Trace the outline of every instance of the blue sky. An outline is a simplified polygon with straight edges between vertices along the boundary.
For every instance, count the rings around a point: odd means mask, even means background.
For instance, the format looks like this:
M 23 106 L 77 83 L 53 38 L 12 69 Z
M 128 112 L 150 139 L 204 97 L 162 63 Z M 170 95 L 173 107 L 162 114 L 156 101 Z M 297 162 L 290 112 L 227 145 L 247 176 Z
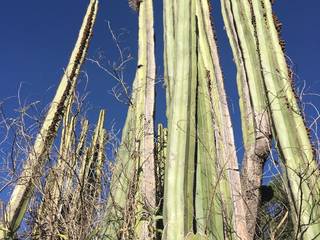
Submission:
M 47 1 L 34 0 L 32 1 L 3 1 L 0 10 L 0 27 L 1 31 L 0 40 L 0 80 L 1 84 L 0 93 L 0 99 L 17 95 L 18 85 L 22 83 L 21 97 L 27 102 L 38 100 L 42 101 L 43 106 L 50 102 L 73 48 L 88 1 L 63 0 Z M 320 51 L 320 0 L 311 0 L 304 2 L 297 0 L 277 0 L 275 7 L 276 12 L 283 25 L 282 35 L 287 44 L 287 53 L 293 64 L 293 68 L 297 78 L 296 83 L 298 87 L 302 87 L 305 80 L 306 88 L 306 93 L 320 93 L 320 79 L 317 71 L 320 67 L 319 59 Z M 113 29 L 117 33 L 124 33 L 121 38 L 121 47 L 130 49 L 131 55 L 135 58 L 129 64 L 125 73 L 126 81 L 130 84 L 134 76 L 137 53 L 137 14 L 129 8 L 126 0 L 100 0 L 100 7 L 94 34 L 88 57 L 93 58 L 103 51 L 106 60 L 115 61 L 119 58 L 107 26 L 109 20 Z M 109 91 L 116 83 L 113 79 L 91 64 L 86 64 L 83 69 L 88 73 L 89 79 L 88 86 L 89 96 L 87 100 L 92 107 L 88 117 L 93 121 L 97 119 L 98 111 L 101 107 L 107 109 L 106 127 L 110 128 L 114 122 L 117 129 L 122 128 L 126 113 L 126 106 L 117 102 Z M 212 3 L 221 61 L 225 78 L 226 88 L 235 130 L 237 146 L 241 148 L 241 132 L 238 107 L 238 99 L 236 87 L 235 68 L 232 59 L 229 43 L 224 33 L 219 1 L 214 0 Z M 159 80 L 163 76 L 162 57 L 162 0 L 155 0 L 155 18 L 157 66 Z M 158 84 L 158 104 L 157 117 L 158 121 L 164 121 L 164 94 L 160 84 Z M 312 101 L 316 106 L 320 107 L 319 97 L 314 96 L 305 98 L 306 103 Z M 8 114 L 16 107 L 12 98 L 5 106 Z

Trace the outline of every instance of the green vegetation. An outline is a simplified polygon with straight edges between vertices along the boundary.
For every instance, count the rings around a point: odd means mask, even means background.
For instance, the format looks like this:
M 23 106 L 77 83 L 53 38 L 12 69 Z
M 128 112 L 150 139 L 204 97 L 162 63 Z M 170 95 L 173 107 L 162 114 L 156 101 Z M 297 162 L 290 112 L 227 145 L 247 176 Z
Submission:
M 300 239 L 305 240 L 320 239 L 320 199 L 319 168 L 302 111 L 299 107 L 280 36 L 279 22 L 273 14 L 270 0 L 221 0 L 222 15 L 236 66 L 244 152 L 241 170 L 237 156 L 233 130 L 219 57 L 209 0 L 163 0 L 164 52 L 163 56 L 166 93 L 167 128 L 161 123 L 155 131 L 155 87 L 156 71 L 153 10 L 153 0 L 130 0 L 129 5 L 138 12 L 138 56 L 136 72 L 129 101 L 128 110 L 120 144 L 116 150 L 115 162 L 107 164 L 105 147 L 109 134 L 104 128 L 105 111 L 101 110 L 91 141 L 86 140 L 90 128 L 88 120 L 81 118 L 74 112 L 76 81 L 87 51 L 97 12 L 98 0 L 91 0 L 74 51 L 33 147 L 28 154 L 22 173 L 13 191 L 1 224 L 0 239 L 13 239 L 35 194 L 36 185 L 44 185 L 36 212 L 31 230 L 31 239 L 124 239 L 141 240 L 154 239 L 177 240 L 207 240 Z M 276 177 L 266 186 L 262 185 L 263 169 L 272 148 L 272 140 L 276 145 L 282 174 Z M 45 176 L 45 167 L 62 120 L 63 124 L 57 160 Z

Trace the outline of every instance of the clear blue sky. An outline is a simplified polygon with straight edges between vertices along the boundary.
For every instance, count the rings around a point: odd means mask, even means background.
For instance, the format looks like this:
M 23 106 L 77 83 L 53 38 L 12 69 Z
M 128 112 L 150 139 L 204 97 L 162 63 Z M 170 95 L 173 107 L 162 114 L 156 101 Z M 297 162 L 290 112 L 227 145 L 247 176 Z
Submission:
M 35 100 L 41 100 L 45 105 L 49 102 L 59 81 L 73 48 L 88 1 L 63 0 L 47 1 L 35 0 L 31 1 L 2 1 L 0 9 L 0 80 L 1 84 L 0 93 L 0 99 L 16 95 L 19 84 L 23 81 L 22 98 L 29 102 Z M 299 0 L 277 0 L 275 7 L 276 12 L 283 25 L 282 37 L 287 41 L 287 53 L 293 63 L 293 68 L 299 79 L 295 81 L 299 87 L 305 80 L 307 93 L 315 92 L 320 94 L 320 78 L 317 72 L 320 68 L 319 58 L 320 54 L 320 0 L 303 1 Z M 107 21 L 110 21 L 115 33 L 125 30 L 126 34 L 122 38 L 122 47 L 130 47 L 134 60 L 129 64 L 126 74 L 127 80 L 130 84 L 134 76 L 135 62 L 137 51 L 137 14 L 129 8 L 126 0 L 100 0 L 100 7 L 93 38 L 88 57 L 95 57 L 98 52 L 103 51 L 106 58 L 112 61 L 117 59 L 116 51 L 107 28 Z M 89 78 L 88 89 L 90 93 L 87 101 L 94 107 L 88 116 L 95 121 L 100 107 L 107 109 L 107 129 L 115 120 L 117 129 L 122 128 L 126 112 L 126 106 L 119 103 L 107 92 L 115 85 L 115 81 L 110 77 L 91 64 L 86 64 L 83 70 L 87 71 Z M 228 40 L 223 29 L 219 1 L 212 1 L 214 18 L 218 39 L 220 54 L 232 116 L 235 128 L 235 133 L 238 147 L 241 147 L 241 136 L 235 75 L 235 68 L 233 63 Z M 161 79 L 163 74 L 162 59 L 162 0 L 155 0 L 155 10 L 158 75 Z M 164 122 L 164 94 L 159 92 L 158 97 L 159 101 L 158 106 L 157 118 Z M 319 97 L 308 97 L 305 101 L 312 101 L 320 108 Z M 14 106 L 12 100 L 7 103 L 7 111 Z

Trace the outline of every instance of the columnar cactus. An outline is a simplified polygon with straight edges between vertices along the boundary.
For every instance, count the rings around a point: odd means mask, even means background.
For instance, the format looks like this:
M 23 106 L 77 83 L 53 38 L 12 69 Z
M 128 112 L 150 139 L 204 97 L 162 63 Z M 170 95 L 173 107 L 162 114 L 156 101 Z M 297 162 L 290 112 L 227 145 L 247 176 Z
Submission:
M 195 1 L 186 0 L 188 1 L 177 1 L 171 12 L 176 13 L 170 18 L 176 20 L 174 28 L 175 36 L 173 44 L 175 46 L 172 52 L 166 51 L 167 58 L 172 57 L 168 54 L 174 53 L 171 63 L 176 65 L 169 67 L 175 69 L 172 81 L 168 86 L 167 91 L 172 91 L 172 97 L 168 103 L 169 112 L 168 125 L 168 150 L 166 172 L 164 201 L 165 209 L 165 231 L 166 239 L 173 239 L 177 240 L 184 239 L 188 232 L 192 231 L 193 217 L 193 205 L 194 163 L 196 136 L 195 126 L 196 97 L 197 73 L 196 36 Z M 170 10 L 169 5 L 164 9 Z M 167 24 L 173 25 L 173 22 Z
M 155 95 L 154 88 L 156 74 L 155 69 L 154 42 L 153 17 L 153 0 L 146 0 L 144 1 L 138 1 L 139 25 L 138 60 L 137 69 L 132 91 L 131 102 L 132 103 L 129 107 L 126 121 L 123 129 L 121 145 L 118 150 L 111 183 L 105 222 L 106 226 L 103 232 L 104 237 L 108 239 L 116 239 L 116 236 L 128 239 L 152 239 L 154 236 L 153 229 L 155 225 L 153 217 L 156 212 L 156 194 L 154 160 L 154 99 Z
M 268 110 L 270 114 L 274 136 L 276 140 L 278 151 L 281 158 L 282 171 L 286 182 L 288 194 L 290 198 L 292 215 L 296 230 L 296 236 L 300 239 L 314 239 L 319 236 L 320 232 L 319 217 L 320 219 L 319 206 L 319 183 L 318 185 L 319 172 L 305 124 L 294 93 L 290 71 L 289 71 L 279 37 L 275 20 L 272 13 L 272 9 L 270 0 L 249 1 L 241 0 L 223 0 L 222 5 L 224 18 L 228 31 L 231 44 L 235 54 L 239 72 L 245 70 L 249 87 L 252 104 L 259 99 L 266 98 L 268 103 Z M 249 74 L 257 73 L 256 68 L 259 68 L 263 80 L 262 85 L 260 82 L 261 77 L 256 77 L 256 81 L 250 83 Z M 261 88 L 252 89 L 252 86 L 258 87 L 260 84 Z M 245 76 L 240 72 L 238 76 Z M 239 83 L 240 89 L 244 87 Z M 262 111 L 265 107 L 260 105 Z M 250 54 L 248 58 L 245 54 Z
M 168 151 L 164 201 L 165 239 L 183 239 L 194 231 L 194 223 L 196 223 L 197 236 L 205 236 L 210 239 L 222 239 L 226 236 L 231 239 L 235 239 L 239 236 L 243 239 L 247 239 L 247 232 L 245 220 L 245 207 L 242 197 L 240 179 L 231 123 L 218 56 L 210 15 L 208 1 L 187 1 L 165 2 L 164 14 L 165 18 L 164 22 L 165 40 L 170 39 L 174 41 L 165 45 L 165 76 L 167 88 L 167 106 L 169 114 L 168 125 Z M 174 51 L 170 51 L 170 46 L 174 46 Z M 175 60 L 169 61 L 169 57 Z
M 64 118 L 64 127 L 62 131 L 59 154 L 56 164 L 51 170 L 46 179 L 46 184 L 42 200 L 37 212 L 37 219 L 34 224 L 32 238 L 35 239 L 51 239 L 53 236 L 58 239 L 64 236 L 70 236 L 70 232 L 77 231 L 80 239 L 84 237 L 89 233 L 87 228 L 95 217 L 96 213 L 94 210 L 97 206 L 98 201 L 101 191 L 101 180 L 103 167 L 106 136 L 106 132 L 104 126 L 105 111 L 101 110 L 91 143 L 85 156 L 79 155 L 79 150 L 85 143 L 85 136 L 88 129 L 88 121 L 83 121 L 80 137 L 77 145 L 75 145 L 76 119 L 70 112 L 71 105 L 70 104 Z M 82 161 L 80 164 L 76 162 Z
M 95 22 L 98 5 L 98 0 L 91 0 L 87 11 L 74 49 L 71 55 L 69 63 L 66 69 L 51 105 L 45 118 L 40 131 L 36 138 L 33 148 L 31 149 L 21 174 L 12 193 L 11 198 L 7 206 L 5 216 L 4 222 L 6 226 L 0 230 L 0 238 L 5 238 L 6 235 L 12 235 L 18 229 L 23 218 L 34 190 L 34 186 L 33 182 L 41 175 L 42 168 L 46 161 L 53 141 L 57 133 L 57 130 L 65 110 L 67 101 L 73 93 L 76 85 L 76 80 L 78 76 L 87 51 L 92 34 L 93 26 Z
M 211 141 L 209 139 L 214 139 L 215 144 L 214 148 L 216 157 L 215 164 L 216 170 L 212 177 L 214 179 L 211 185 L 220 187 L 221 199 L 223 206 L 220 211 L 225 210 L 224 219 L 228 219 L 224 223 L 225 229 L 229 228 L 231 231 L 226 233 L 230 238 L 235 239 L 239 237 L 243 239 L 247 239 L 247 231 L 245 217 L 246 210 L 244 203 L 240 180 L 239 170 L 230 115 L 224 87 L 222 72 L 220 66 L 217 48 L 214 35 L 213 24 L 210 18 L 210 7 L 209 2 L 205 0 L 197 1 L 197 14 L 199 34 L 199 55 L 201 58 L 199 68 L 203 78 L 199 80 L 199 86 L 203 86 L 204 90 L 202 98 L 209 103 L 209 107 L 205 108 L 201 103 L 198 104 L 199 108 L 203 108 L 203 113 L 211 112 L 211 119 L 212 123 L 207 122 L 203 130 L 213 135 L 205 142 Z M 218 195 L 214 197 L 216 207 L 218 204 Z M 217 232 L 212 229 L 210 238 L 214 239 L 213 233 Z M 216 212 L 215 217 L 219 215 Z M 210 121 L 207 117 L 206 121 Z M 217 235 L 221 238 L 221 234 Z M 201 100 L 201 95 L 198 99 Z
M 242 165 L 242 180 L 245 202 L 248 207 L 247 212 L 247 221 L 250 240 L 254 237 L 258 207 L 260 202 L 260 189 L 264 164 L 268 156 L 271 143 L 271 130 L 267 97 L 265 93 L 266 91 L 263 80 L 263 74 L 261 70 L 261 66 L 257 52 L 257 41 L 254 34 L 254 30 L 251 21 L 250 5 L 249 1 L 238 2 L 236 1 L 221 1 L 222 11 L 227 32 L 233 53 L 237 70 L 237 80 L 240 103 L 241 117 L 243 138 L 245 153 Z
M 241 120 L 245 153 L 241 180 L 231 121 L 211 16 L 210 0 L 164 0 L 164 76 L 166 87 L 166 94 L 168 129 L 158 124 L 158 134 L 155 142 L 154 125 L 155 83 L 156 76 L 153 9 L 153 0 L 129 0 L 129 5 L 139 14 L 138 62 L 125 124 L 112 172 L 104 214 L 100 214 L 104 166 L 107 135 L 104 125 L 105 111 L 101 110 L 91 143 L 87 145 L 88 121 L 83 119 L 80 135 L 76 140 L 77 117 L 72 116 L 72 103 L 78 75 L 87 51 L 97 13 L 98 0 L 90 0 L 74 51 L 40 131 L 26 161 L 20 178 L 13 192 L 0 227 L 0 239 L 13 238 L 21 223 L 35 189 L 34 181 L 39 183 L 62 118 L 63 126 L 58 159 L 47 178 L 43 197 L 33 231 L 33 239 L 137 239 L 194 240 L 198 239 L 217 240 L 251 240 L 255 238 L 257 223 L 257 211 L 261 201 L 260 191 L 264 163 L 269 155 L 272 130 L 281 160 L 281 167 L 292 211 L 283 218 L 290 216 L 295 227 L 295 238 L 304 240 L 315 239 L 320 236 L 319 178 L 320 173 L 302 114 L 297 102 L 279 34 L 277 21 L 273 15 L 270 0 L 221 0 L 222 12 L 237 69 L 237 82 L 240 99 Z M 102 225 L 94 222 L 102 216 Z M 75 231 L 79 237 L 72 236 Z

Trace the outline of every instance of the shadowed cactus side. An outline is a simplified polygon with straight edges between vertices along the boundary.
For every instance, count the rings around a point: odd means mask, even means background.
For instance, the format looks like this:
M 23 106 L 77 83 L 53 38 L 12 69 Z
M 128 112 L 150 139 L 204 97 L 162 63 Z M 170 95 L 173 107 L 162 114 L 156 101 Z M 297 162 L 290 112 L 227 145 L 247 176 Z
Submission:
M 202 130 L 206 137 L 197 141 L 205 146 L 201 153 L 207 155 L 205 164 L 202 171 L 207 172 L 210 165 L 213 172 L 209 175 L 204 175 L 202 180 L 210 182 L 203 194 L 207 194 L 207 205 L 205 209 L 204 214 L 209 221 L 203 226 L 196 229 L 203 234 L 206 232 L 209 239 L 222 239 L 226 236 L 231 239 L 241 238 L 246 239 L 247 235 L 247 231 L 245 221 L 245 206 L 242 197 L 242 192 L 238 165 L 230 115 L 224 87 L 223 77 L 219 61 L 218 52 L 214 34 L 213 24 L 210 18 L 210 6 L 207 0 L 197 1 L 197 15 L 199 34 L 199 53 L 201 59 L 198 66 L 199 70 L 199 94 L 198 101 L 199 117 L 201 113 L 208 115 L 202 120 L 204 125 L 198 128 L 199 134 Z M 198 156 L 198 161 L 203 161 L 205 156 Z M 238 236 L 232 233 L 234 230 Z M 216 212 L 213 211 L 214 207 Z

